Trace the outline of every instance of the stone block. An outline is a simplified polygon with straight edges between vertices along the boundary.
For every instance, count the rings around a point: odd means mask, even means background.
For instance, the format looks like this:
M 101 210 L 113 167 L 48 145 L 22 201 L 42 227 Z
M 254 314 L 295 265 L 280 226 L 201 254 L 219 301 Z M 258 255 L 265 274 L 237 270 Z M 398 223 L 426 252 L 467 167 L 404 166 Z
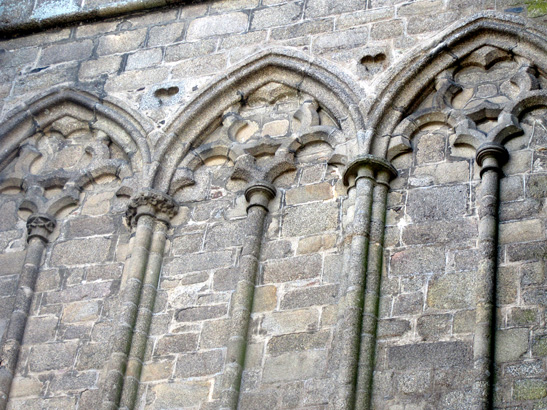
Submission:
M 205 321 L 203 324 L 200 343 L 200 347 L 204 349 L 209 349 L 218 348 L 226 346 L 229 337 L 231 321 L 230 319 L 219 319 L 217 320 L 213 320 Z
M 330 19 L 325 19 L 317 21 L 308 21 L 284 27 L 272 29 L 271 38 L 277 40 L 281 40 L 319 34 L 333 31 L 334 21 Z M 289 127 L 283 127 L 284 131 L 278 131 L 275 133 L 268 132 L 269 135 L 273 136 L 280 135 L 284 135 L 288 128 Z M 265 135 L 267 133 L 264 129 Z
M 224 363 L 224 358 L 221 350 L 211 350 L 211 351 L 187 354 L 180 355 L 178 359 L 175 371 L 175 376 L 182 378 L 196 377 L 209 376 L 213 374 L 218 373 L 222 370 Z
M 285 212 L 282 229 L 282 234 L 284 237 L 297 236 L 304 236 L 322 233 L 326 231 L 336 230 L 338 223 L 338 210 L 337 203 L 333 202 L 327 202 L 325 203 L 318 203 L 303 205 L 287 208 Z
M 153 49 L 139 50 L 132 54 L 128 55 L 126 64 L 125 69 L 126 71 L 143 69 L 144 68 L 154 67 L 160 64 L 163 57 L 163 53 L 161 48 L 151 48 Z
M 193 351 L 197 349 L 198 341 L 198 334 L 194 333 L 183 333 L 181 334 L 173 334 L 164 336 L 160 338 L 157 342 L 154 354 L 156 356 L 168 355 L 172 354 L 189 352 Z
M 272 27 L 280 26 L 295 23 L 300 20 L 302 12 L 302 2 L 296 1 L 255 10 L 252 13 L 250 29 L 254 31 Z
M 166 275 L 169 276 L 191 272 L 215 269 L 232 266 L 233 262 L 233 251 L 218 251 L 216 252 L 210 252 L 191 254 L 187 254 L 180 258 L 175 259 L 165 266 L 164 270 Z
M 514 244 L 507 246 L 506 251 L 508 261 L 514 262 L 521 261 L 538 261 L 544 259 L 547 254 L 547 241 L 543 240 L 544 241 L 533 242 Z
M 475 317 L 475 310 L 464 310 L 458 312 L 454 314 L 453 325 L 453 333 L 474 333 Z
M 196 19 L 191 22 L 188 28 L 186 38 L 188 41 L 201 39 L 209 37 L 237 33 L 241 33 L 247 30 L 248 22 L 248 15 L 242 12 L 234 12 L 220 15 L 214 15 Z M 228 20 L 231 24 L 226 24 Z
M 178 78 L 191 78 L 206 75 L 214 75 L 226 69 L 228 62 L 227 56 L 224 54 L 211 54 L 213 55 L 208 55 L 185 60 L 173 67 L 171 72 L 173 77 Z
M 33 396 L 39 396 L 42 390 L 43 386 L 43 382 L 34 377 L 19 377 L 15 376 L 13 380 L 10 393 L 10 397 L 13 398 Z
M 103 336 L 106 340 L 95 343 L 88 343 L 82 346 L 79 353 L 76 365 L 76 369 L 81 371 L 91 369 L 102 369 L 104 365 L 107 361 L 111 352 L 110 339 L 111 333 L 109 328 Z
M 401 294 L 394 298 L 393 310 L 393 314 L 398 316 L 402 315 L 417 314 L 421 313 L 423 310 L 423 303 L 424 297 L 423 292 L 415 292 L 411 293 L 407 293 Z
M 150 28 L 148 40 L 147 45 L 150 47 L 159 46 L 163 46 L 177 42 L 183 40 L 184 33 L 184 29 L 186 24 L 185 22 L 174 22 L 174 23 L 163 25 L 156 25 Z
M 138 49 L 144 45 L 147 29 L 143 29 L 124 31 L 114 34 L 109 34 L 100 38 L 97 49 L 97 54 L 100 56 L 110 54 L 124 53 Z
M 317 329 L 319 322 L 319 311 L 316 309 L 301 309 L 299 310 L 284 312 L 274 312 L 265 316 L 262 321 L 261 328 L 269 334 L 282 334 L 302 332 L 309 332 L 314 331 Z
M 397 375 L 396 380 L 396 384 L 399 391 L 405 394 L 416 394 L 423 393 L 427 391 L 431 385 L 432 381 L 432 377 L 430 371 L 411 371 L 413 372 Z
M 11 252 L 0 254 L 0 276 L 4 276 L 16 274 L 19 274 L 21 271 L 25 257 L 26 252 Z
M 246 220 L 239 220 L 231 223 L 225 222 L 211 226 L 207 232 L 205 242 L 205 248 L 208 250 L 224 249 L 230 247 L 239 246 L 243 244 L 245 235 Z
M 255 292 L 253 302 L 253 312 L 260 312 L 271 311 L 275 309 L 277 305 L 277 289 L 275 286 L 268 285 L 264 286 L 260 286 L 255 288 Z
M 71 371 L 64 373 L 55 375 L 52 379 L 48 387 L 51 392 L 60 393 L 66 393 L 72 391 L 79 392 L 81 391 L 95 388 L 98 380 L 98 372 L 90 371 L 92 372 L 82 372 Z
M 62 321 L 69 323 L 85 321 L 94 321 L 97 319 L 100 312 L 101 305 L 100 301 L 96 300 L 89 301 L 77 302 L 70 303 L 64 306 L 63 312 Z
M 349 49 L 358 46 L 362 46 L 367 43 L 369 34 L 369 27 L 360 27 L 358 28 L 319 35 L 313 40 L 313 50 L 320 53 L 333 50 L 338 50 Z
M 57 317 L 45 316 L 38 317 L 34 316 L 28 318 L 25 330 L 24 341 L 25 344 L 39 344 L 54 341 L 59 320 Z
M 109 77 L 105 84 L 105 91 L 112 93 L 122 91 L 135 90 L 144 87 L 164 82 L 169 76 L 169 68 L 161 66 L 159 67 L 136 71 L 125 72 L 115 77 Z
M 394 319 L 384 319 L 379 321 L 378 326 L 377 337 L 380 339 L 386 338 L 399 337 L 403 335 L 412 328 L 408 320 Z
M 513 377 L 517 378 L 534 376 L 538 376 L 543 373 L 542 366 L 542 362 L 538 360 L 528 361 L 511 365 L 506 365 L 504 368 L 504 373 Z
M 416 162 L 418 165 L 426 163 L 440 162 L 445 158 L 446 142 L 446 136 L 440 133 L 425 133 L 415 138 L 416 154 Z M 381 28 L 381 23 L 376 23 L 379 31 L 378 35 L 389 35 L 389 31 Z M 394 27 L 395 31 L 400 30 L 396 24 Z M 400 20 L 398 24 L 401 24 Z
M 458 341 L 455 342 L 421 343 L 397 346 L 390 346 L 387 351 L 388 357 L 388 361 L 390 368 L 403 370 L 408 369 L 451 368 L 468 367 L 472 365 L 472 347 L 467 343 Z
M 179 407 L 182 402 L 187 406 L 197 406 L 202 402 L 206 401 L 209 394 L 210 386 L 210 381 L 177 381 L 175 382 L 170 382 L 153 385 L 150 389 L 153 394 L 154 400 L 150 405 L 150 409 L 157 410 L 172 408 L 173 409 Z
M 238 279 L 238 272 L 239 272 L 237 268 L 223 268 L 215 271 L 213 277 L 213 289 L 216 291 L 224 291 L 235 290 Z M 205 280 L 209 279 L 206 276 L 204 279 Z
M 514 382 L 513 389 L 513 400 L 538 400 L 543 398 L 547 396 L 547 382 L 541 379 L 526 379 L 524 380 L 518 380 Z
M 167 62 L 174 62 L 186 59 L 202 56 L 213 53 L 216 49 L 218 40 L 214 39 L 215 40 L 205 40 L 197 42 L 183 43 L 177 44 L 172 46 L 166 47 L 164 60 Z
M 194 253 L 201 250 L 203 239 L 203 232 L 197 232 L 175 237 L 172 241 L 171 251 L 173 255 L 178 256 L 182 256 L 190 253 Z
M 446 220 L 450 221 L 464 217 L 467 213 L 467 206 L 469 191 L 469 187 L 465 185 L 457 185 L 453 186 L 446 186 L 416 189 L 409 190 L 406 210 L 408 215 L 414 223 L 436 220 Z
M 51 263 L 53 266 L 57 266 L 68 265 L 66 266 L 92 263 L 103 262 L 109 259 L 110 255 L 111 239 L 106 237 L 98 237 L 82 240 L 71 240 L 58 243 L 54 246 L 51 257 Z
M 545 235 L 545 229 L 543 225 L 543 221 L 539 219 L 535 219 L 531 220 L 526 220 L 504 223 L 499 225 L 499 243 L 504 244 L 520 242 L 529 242 L 544 239 Z
M 382 40 L 389 39 L 401 36 L 403 33 L 404 28 L 402 20 L 390 20 L 390 21 L 374 23 L 371 27 L 370 36 L 372 40 Z
M 93 42 L 90 40 L 84 40 L 80 41 L 76 41 L 65 43 L 56 44 L 43 48 L 39 62 L 40 66 L 46 66 L 63 62 L 72 61 L 77 61 L 86 60 L 91 57 L 93 49 Z
M 29 357 L 29 367 L 31 372 L 40 372 L 52 370 L 58 370 L 71 368 L 75 361 L 78 344 L 73 342 L 57 342 L 55 343 L 43 344 L 33 346 Z
M 43 296 L 42 305 L 43 306 L 79 301 L 87 299 L 103 299 L 118 291 L 119 283 L 114 281 L 106 281 L 102 282 L 84 283 L 79 285 L 71 286 L 59 291 L 52 292 L 48 292 Z
M 306 185 L 287 190 L 285 194 L 285 201 L 287 205 L 292 205 L 314 201 L 324 201 L 333 198 L 334 193 L 333 190 L 333 186 L 327 182 L 322 182 L 324 183 Z
M 451 332 L 452 324 L 452 316 L 449 314 L 442 314 L 438 315 L 428 315 L 420 316 L 417 321 L 417 326 L 416 328 L 419 335 L 422 336 L 423 340 L 438 340 L 441 338 L 449 336 Z
M 410 224 L 403 228 L 402 237 L 403 243 L 407 245 L 414 245 L 434 243 L 436 244 L 464 242 L 474 240 L 478 234 L 478 221 L 473 218 L 463 218 L 463 219 L 447 221 L 424 222 L 417 224 Z
M 429 32 L 434 32 L 440 30 L 449 23 L 456 20 L 459 16 L 459 14 L 455 12 L 438 13 L 427 15 L 421 15 L 409 16 L 407 19 L 407 27 L 406 31 L 408 35 L 414 35 Z
M 148 362 L 143 365 L 141 377 L 141 381 L 144 382 L 163 380 L 170 378 L 172 376 L 174 363 L 171 359 L 166 361 L 160 361 Z
M 205 306 L 191 307 L 179 310 L 176 315 L 176 320 L 180 322 L 189 322 L 198 321 L 217 318 L 224 316 L 227 312 L 227 305 L 212 305 L 210 306 Z
M 495 353 L 495 359 L 497 363 L 512 362 L 517 360 L 529 350 L 529 329 L 523 328 L 513 328 L 511 329 L 499 330 L 496 332 Z
M 279 356 L 271 357 L 267 357 L 264 365 L 263 376 L 264 383 L 274 383 L 286 381 L 303 380 L 318 377 L 323 373 L 327 355 L 327 352 L 323 350 L 309 350 L 304 352 L 298 352 L 286 353 Z
M 270 339 L 267 344 L 267 353 L 272 356 L 279 356 L 279 355 L 295 351 L 307 351 L 311 349 L 327 349 L 330 336 L 330 332 L 326 331 L 321 332 L 313 333 L 296 333 L 285 335 L 275 336 Z
M 457 274 L 448 274 L 435 277 L 430 281 L 427 297 L 427 304 L 430 308 L 441 309 L 458 309 L 467 308 L 474 305 L 475 297 L 475 273 L 459 273 Z
M 110 234 L 114 233 L 116 229 L 116 224 L 114 218 L 111 216 L 103 215 L 105 216 L 93 217 L 82 217 L 70 219 L 66 225 L 65 237 L 70 239 L 74 238 Z
M 338 285 L 325 285 L 321 286 L 315 286 L 289 291 L 283 296 L 280 305 L 281 309 L 292 309 L 313 306 L 330 305 L 336 303 L 338 291 Z
M 443 247 L 426 246 L 428 247 L 409 248 L 392 253 L 389 262 L 389 271 L 391 275 L 399 276 L 410 275 L 417 275 L 436 272 L 443 271 L 445 267 L 445 251 Z
M 322 272 L 322 259 L 320 255 L 315 254 L 282 259 L 271 260 L 263 265 L 263 279 L 264 283 L 276 283 L 320 277 Z

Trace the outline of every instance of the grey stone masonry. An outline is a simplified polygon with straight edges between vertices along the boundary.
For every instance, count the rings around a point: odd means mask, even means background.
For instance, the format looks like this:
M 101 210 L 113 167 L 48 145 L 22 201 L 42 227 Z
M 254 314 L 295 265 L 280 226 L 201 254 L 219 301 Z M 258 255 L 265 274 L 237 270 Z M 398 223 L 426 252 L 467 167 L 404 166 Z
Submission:
M 5 0 L 0 6 L 0 409 L 207 410 L 322 410 L 541 409 L 547 407 L 546 257 L 547 241 L 547 13 L 542 1 L 480 0 L 239 0 L 183 1 L 37 0 L 30 4 Z

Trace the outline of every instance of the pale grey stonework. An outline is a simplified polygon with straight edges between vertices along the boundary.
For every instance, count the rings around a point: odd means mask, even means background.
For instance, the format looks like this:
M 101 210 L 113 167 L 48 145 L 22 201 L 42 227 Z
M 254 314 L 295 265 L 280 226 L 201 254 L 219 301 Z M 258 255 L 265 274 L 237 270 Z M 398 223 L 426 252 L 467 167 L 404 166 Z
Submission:
M 364 410 L 547 409 L 546 257 L 547 253 L 547 19 L 525 2 L 497 0 L 350 0 L 216 0 L 196 2 L 148 0 L 66 2 L 38 0 L 30 5 L 8 0 L 0 8 L 0 409 L 241 409 Z

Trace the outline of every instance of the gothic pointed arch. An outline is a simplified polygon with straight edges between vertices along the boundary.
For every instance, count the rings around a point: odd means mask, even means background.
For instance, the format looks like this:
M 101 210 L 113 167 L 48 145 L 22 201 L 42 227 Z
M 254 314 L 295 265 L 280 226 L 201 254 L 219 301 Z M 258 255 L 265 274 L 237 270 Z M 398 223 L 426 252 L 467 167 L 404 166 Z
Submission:
M 143 169 L 144 164 L 149 164 L 151 155 L 146 139 L 147 134 L 151 131 L 151 127 L 144 125 L 143 121 L 138 118 L 136 114 L 122 108 L 118 104 L 98 98 L 90 93 L 79 90 L 63 88 L 44 93 L 5 116 L 9 119 L 0 126 L 0 168 L 4 166 L 7 159 L 13 156 L 19 146 L 28 138 L 37 133 L 41 133 L 57 121 L 66 118 L 88 124 L 91 130 L 104 132 L 118 146 L 123 150 L 135 171 Z
M 534 75 L 539 80 L 547 70 L 547 50 L 545 46 L 546 33 L 544 28 L 519 17 L 493 12 L 485 12 L 469 18 L 449 28 L 387 71 L 378 85 L 379 95 L 365 107 L 368 134 L 375 136 L 367 150 L 381 156 L 393 157 L 409 148 L 409 142 L 401 137 L 401 124 L 405 122 L 409 126 L 416 128 L 429 122 L 442 122 L 452 127 L 456 126 L 459 120 L 445 110 L 434 110 L 424 111 L 424 101 L 429 97 L 435 100 L 428 105 L 441 104 L 461 93 L 461 84 L 457 85 L 453 74 L 465 66 L 482 66 L 483 70 L 488 70 L 497 63 L 512 60 L 520 67 L 520 80 L 515 77 L 510 81 L 520 88 L 517 92 L 532 91 L 538 88 L 535 84 L 523 84 L 523 75 L 529 65 Z M 496 110 L 496 116 L 502 111 Z
M 329 64 L 296 51 L 280 49 L 275 49 L 262 52 L 239 64 L 228 73 L 218 78 L 206 89 L 182 110 L 175 120 L 167 127 L 164 138 L 160 143 L 154 159 L 160 165 L 153 184 L 160 190 L 168 190 L 178 166 L 184 160 L 192 162 L 190 157 L 199 162 L 203 160 L 197 152 L 189 153 L 199 147 L 211 130 L 223 123 L 226 128 L 231 126 L 226 123 L 242 124 L 236 107 L 246 106 L 250 100 L 266 99 L 257 95 L 271 92 L 279 98 L 284 98 L 288 94 L 297 95 L 303 107 L 309 101 L 316 105 L 314 114 L 308 110 L 308 115 L 325 115 L 329 117 L 347 140 L 355 140 L 355 136 L 360 136 L 364 127 L 364 121 L 359 108 L 365 94 L 356 83 Z M 207 150 L 210 156 L 227 148 L 210 147 Z M 312 126 L 321 125 L 321 120 L 309 119 Z M 185 178 L 178 175 L 176 184 Z M 233 150 L 228 157 L 235 159 Z

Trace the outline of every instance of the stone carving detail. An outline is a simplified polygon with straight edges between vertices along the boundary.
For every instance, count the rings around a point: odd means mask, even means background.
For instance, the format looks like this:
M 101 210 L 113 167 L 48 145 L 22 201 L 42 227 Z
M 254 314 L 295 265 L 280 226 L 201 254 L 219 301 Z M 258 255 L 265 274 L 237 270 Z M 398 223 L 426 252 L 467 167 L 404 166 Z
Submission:
M 192 148 L 178 167 L 171 184 L 171 194 L 183 187 L 194 183 L 194 170 L 216 158 L 224 158 L 233 164 L 232 178 L 244 180 L 249 183 L 263 182 L 272 183 L 275 178 L 287 171 L 294 169 L 297 160 L 295 156 L 300 149 L 309 144 L 322 144 L 328 146 L 327 159 L 329 163 L 344 163 L 345 153 L 339 125 L 332 118 L 312 97 L 300 93 L 294 89 L 275 82 L 271 82 L 261 87 L 249 96 L 241 96 L 241 102 L 225 112 L 218 126 L 193 149 Z
M 52 233 L 54 229 L 56 224 L 54 218 L 49 215 L 39 214 L 32 214 L 27 220 L 26 226 L 27 228 L 27 238 L 30 238 L 34 236 L 37 236 L 45 240 L 47 240 L 48 235 Z
M 41 132 L 28 139 L 19 149 L 18 155 L 0 173 L 0 190 L 17 188 L 25 193 L 19 208 L 28 210 L 37 215 L 55 215 L 63 208 L 77 204 L 81 190 L 88 184 L 101 182 L 106 178 L 122 179 L 131 174 L 130 166 L 119 149 L 111 143 L 110 138 L 102 131 L 93 130 L 85 123 L 66 115 L 52 124 Z
M 452 146 L 470 146 L 476 149 L 485 142 L 502 144 L 522 132 L 521 128 L 517 119 L 520 113 L 539 99 L 547 99 L 547 93 L 543 89 L 546 80 L 530 62 L 523 58 L 514 56 L 507 51 L 491 46 L 482 46 L 451 68 L 439 74 L 434 82 L 434 90 L 425 96 L 406 118 L 399 124 L 390 143 L 390 150 L 395 156 L 410 149 L 409 138 L 426 124 L 439 123 L 450 125 L 455 131 L 450 140 Z
M 168 220 L 175 216 L 178 211 L 178 207 L 174 200 L 161 192 L 150 190 L 141 192 L 132 197 L 125 215 L 129 225 L 134 227 L 138 215 L 146 213 Z

